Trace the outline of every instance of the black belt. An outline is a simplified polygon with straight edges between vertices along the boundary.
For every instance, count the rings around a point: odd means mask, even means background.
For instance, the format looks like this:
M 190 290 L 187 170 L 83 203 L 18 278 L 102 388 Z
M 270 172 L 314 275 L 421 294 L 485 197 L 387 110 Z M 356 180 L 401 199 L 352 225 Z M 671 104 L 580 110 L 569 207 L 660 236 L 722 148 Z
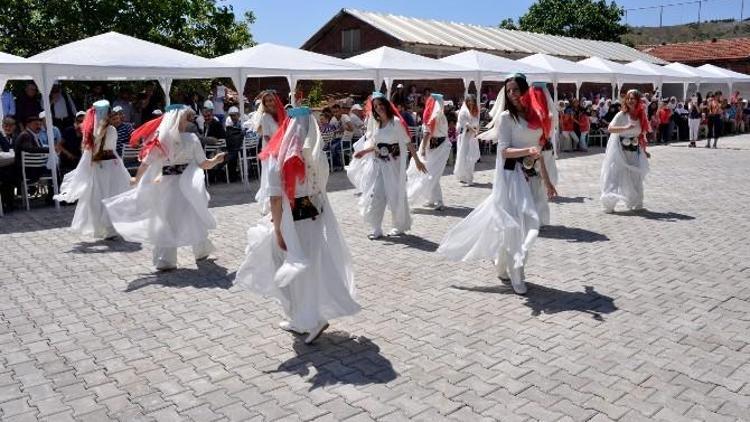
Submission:
M 536 159 L 532 159 L 528 157 L 510 158 L 506 158 L 504 164 L 504 169 L 507 170 L 514 171 L 516 167 L 516 163 L 520 164 L 522 170 L 527 177 L 533 177 L 539 175 L 535 168 Z M 530 169 L 524 165 L 524 159 L 531 163 Z
M 165 175 L 181 175 L 187 167 L 189 165 L 185 164 L 179 164 L 181 165 L 176 165 L 164 166 L 162 169 L 162 174 Z
M 311 198 L 308 196 L 301 197 L 295 198 L 293 207 L 292 208 L 292 212 L 293 220 L 296 221 L 308 219 L 314 220 L 322 211 L 322 209 L 319 211 L 312 202 Z
M 102 161 L 115 159 L 117 158 L 113 151 L 111 150 L 104 150 L 97 153 L 92 157 L 92 161 L 96 162 L 98 161 Z
M 634 138 L 621 138 L 620 140 L 620 144 L 623 150 L 630 151 L 638 151 L 638 139 L 633 137 Z M 627 139 L 628 143 L 624 143 Z
M 553 148 L 552 142 L 550 141 L 546 141 L 544 145 L 543 145 L 541 150 L 543 151 L 552 150 Z
M 438 138 L 430 138 L 430 146 L 429 144 L 430 149 L 434 149 L 439 147 L 446 139 L 446 137 L 440 137 Z
M 394 159 L 400 156 L 400 149 L 399 144 L 395 143 L 394 144 L 382 143 L 378 143 L 376 146 L 376 153 L 377 157 L 385 161 L 389 161 L 392 157 Z

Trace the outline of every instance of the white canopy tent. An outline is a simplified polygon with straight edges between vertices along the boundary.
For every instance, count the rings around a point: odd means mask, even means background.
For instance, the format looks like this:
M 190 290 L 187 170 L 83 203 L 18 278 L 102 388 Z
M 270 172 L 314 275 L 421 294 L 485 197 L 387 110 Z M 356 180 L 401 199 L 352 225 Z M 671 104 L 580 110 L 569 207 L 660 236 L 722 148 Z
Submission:
M 750 75 L 745 74 L 737 72 L 710 64 L 705 64 L 696 68 L 700 70 L 725 78 L 725 79 L 729 85 L 730 94 L 733 89 L 733 85 L 737 83 L 746 83 L 750 82 Z
M 694 77 L 678 71 L 651 63 L 640 60 L 638 60 L 625 64 L 626 67 L 634 68 L 647 73 L 654 75 L 654 88 L 660 93 L 662 93 L 662 87 L 664 83 L 680 83 L 683 87 L 683 95 L 686 95 L 687 90 L 690 83 L 695 81 Z
M 293 94 L 298 80 L 369 80 L 375 77 L 374 71 L 338 58 L 295 48 L 268 43 L 264 43 L 212 59 L 215 63 L 227 66 L 231 66 L 239 69 L 239 74 L 235 82 L 240 92 L 244 91 L 246 77 L 286 77 Z M 240 110 L 244 106 L 241 95 Z
M 655 79 L 653 75 L 633 67 L 628 67 L 619 63 L 597 57 L 591 57 L 577 62 L 580 64 L 595 68 L 607 73 L 611 76 L 611 80 L 613 97 L 619 92 L 617 87 L 621 88 L 624 83 L 654 83 Z
M 3 90 L 8 80 L 14 79 L 23 80 L 33 80 L 40 84 L 42 77 L 42 68 L 40 64 L 24 58 L 6 53 L 0 52 L 0 93 Z M 4 110 L 0 106 L 0 121 L 3 117 Z
M 469 50 L 460 53 L 439 59 L 439 61 L 459 66 L 470 69 L 475 72 L 473 79 L 476 87 L 477 93 L 481 93 L 481 89 L 483 81 L 502 81 L 510 74 L 518 72 L 525 74 L 531 81 L 538 81 L 551 82 L 552 78 L 546 70 L 530 65 L 506 58 L 495 55 L 474 50 Z M 465 92 L 468 93 L 468 84 L 465 83 Z
M 87 80 L 106 81 L 129 80 L 157 80 L 164 91 L 168 104 L 171 85 L 174 79 L 197 79 L 235 76 L 238 70 L 230 67 L 218 65 L 204 58 L 125 35 L 113 31 L 53 48 L 31 57 L 30 60 L 41 64 L 40 90 L 45 110 L 50 110 L 49 96 L 53 83 L 58 80 Z M 46 117 L 46 125 L 50 134 L 52 126 L 52 113 L 47 112 Z M 53 173 L 55 194 L 58 190 L 55 170 Z
M 475 76 L 475 71 L 461 66 L 429 58 L 388 47 L 381 47 L 345 60 L 375 71 L 374 81 L 375 89 L 379 89 L 384 81 L 386 84 L 387 94 L 390 98 L 391 85 L 395 79 L 462 79 L 466 87 Z
M 693 82 L 697 84 L 699 91 L 701 83 L 727 84 L 731 91 L 732 83 L 725 77 L 716 75 L 716 74 L 694 67 L 683 64 L 678 62 L 674 62 L 664 66 L 665 69 L 670 69 L 681 73 L 693 79 Z M 684 84 L 683 91 L 683 98 L 687 98 L 687 90 L 688 84 Z
M 520 62 L 541 68 L 549 72 L 552 77 L 552 83 L 554 87 L 554 100 L 558 101 L 558 91 L 557 87 L 558 83 L 574 83 L 576 87 L 576 98 L 580 93 L 580 87 L 583 82 L 590 82 L 611 83 L 611 76 L 607 73 L 599 69 L 566 60 L 545 54 L 538 53 L 518 60 Z

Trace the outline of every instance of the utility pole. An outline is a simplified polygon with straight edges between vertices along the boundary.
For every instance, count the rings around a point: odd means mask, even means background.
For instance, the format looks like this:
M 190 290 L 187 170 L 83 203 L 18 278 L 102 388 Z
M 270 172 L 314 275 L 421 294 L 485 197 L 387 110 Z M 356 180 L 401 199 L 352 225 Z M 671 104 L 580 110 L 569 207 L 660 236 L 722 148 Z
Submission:
M 660 6 L 660 10 L 659 19 L 660 22 L 659 27 L 661 28 L 663 25 L 663 13 L 664 5 Z
M 743 22 L 744 18 L 744 0 L 741 0 L 740 20 L 740 22 Z
M 698 0 L 698 6 L 699 4 L 698 11 L 698 23 L 700 26 L 701 20 L 701 15 L 702 1 L 700 0 Z

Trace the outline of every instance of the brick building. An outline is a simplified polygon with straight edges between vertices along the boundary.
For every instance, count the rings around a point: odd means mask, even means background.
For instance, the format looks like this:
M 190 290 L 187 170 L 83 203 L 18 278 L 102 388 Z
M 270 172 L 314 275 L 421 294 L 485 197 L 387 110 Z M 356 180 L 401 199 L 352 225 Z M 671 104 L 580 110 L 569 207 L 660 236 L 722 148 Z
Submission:
M 589 40 L 509 30 L 492 27 L 416 18 L 348 9 L 342 9 L 305 42 L 301 48 L 307 50 L 342 58 L 354 56 L 382 46 L 387 46 L 434 58 L 440 58 L 471 49 L 482 51 L 513 59 L 517 59 L 538 53 L 552 54 L 573 61 L 594 56 L 625 63 L 639 59 L 658 64 L 665 64 L 660 59 L 619 43 Z M 463 93 L 463 83 L 456 80 L 438 80 L 434 81 L 394 81 L 408 86 L 413 83 L 420 90 L 428 86 L 437 92 L 443 92 L 450 98 L 460 98 Z M 371 82 L 343 82 L 324 82 L 324 91 L 329 92 L 352 92 L 364 95 L 374 87 Z M 484 83 L 483 90 L 499 91 L 499 83 Z M 575 87 L 561 84 L 561 90 L 575 92 Z M 582 92 L 588 91 L 585 85 Z
M 714 39 L 705 41 L 695 42 L 638 46 L 639 49 L 648 54 L 670 62 L 679 62 L 693 66 L 699 66 L 705 64 L 710 64 L 742 73 L 750 74 L 750 38 L 736 38 L 732 39 Z

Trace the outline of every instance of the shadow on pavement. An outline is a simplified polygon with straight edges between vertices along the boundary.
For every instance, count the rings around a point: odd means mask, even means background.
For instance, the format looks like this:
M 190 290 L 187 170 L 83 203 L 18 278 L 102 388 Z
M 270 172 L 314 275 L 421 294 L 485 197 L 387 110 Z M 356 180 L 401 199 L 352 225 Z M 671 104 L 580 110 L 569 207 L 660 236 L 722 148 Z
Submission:
M 438 210 L 423 208 L 415 208 L 411 210 L 411 213 L 417 215 L 430 215 L 444 217 L 458 217 L 463 218 L 469 215 L 473 210 L 473 208 L 459 206 L 455 207 L 451 206 L 447 206 L 442 210 L 438 211 Z
M 151 275 L 130 282 L 124 292 L 131 292 L 152 285 L 160 285 L 168 287 L 181 288 L 189 287 L 200 288 L 213 288 L 228 289 L 233 285 L 234 273 L 228 273 L 227 269 L 221 266 L 217 265 L 213 259 L 197 262 L 198 269 L 193 269 L 179 268 L 175 270 L 157 272 Z
M 596 292 L 592 286 L 584 286 L 584 292 L 570 292 L 527 282 L 528 291 L 524 297 L 524 305 L 530 308 L 534 317 L 543 314 L 553 314 L 566 311 L 573 311 L 590 314 L 596 321 L 604 321 L 602 315 L 612 313 L 618 309 L 614 303 L 614 299 Z M 451 286 L 456 289 L 484 293 L 507 294 L 515 294 L 510 285 L 500 284 L 493 286 Z
M 615 215 L 628 216 L 636 216 L 644 218 L 649 220 L 653 220 L 669 222 L 675 222 L 679 220 L 694 220 L 695 217 L 688 215 L 672 212 L 668 212 L 664 213 L 660 212 L 650 211 L 646 209 L 642 209 L 640 210 L 635 210 L 622 212 L 618 212 L 614 213 Z
M 91 254 L 115 252 L 135 252 L 142 249 L 141 244 L 136 242 L 129 242 L 118 238 L 115 240 L 99 240 L 91 242 L 80 242 L 74 245 L 72 249 L 67 253 L 84 254 Z
M 307 380 L 311 383 L 310 390 L 326 386 L 341 384 L 360 385 L 389 383 L 398 376 L 389 360 L 380 353 L 380 348 L 373 341 L 366 337 L 354 337 L 342 332 L 324 332 L 311 346 L 304 343 L 305 335 L 296 335 L 293 347 L 297 355 L 280 364 L 278 368 L 270 373 L 284 372 L 306 377 L 310 375 L 313 366 L 315 374 Z
M 420 237 L 408 234 L 401 234 L 403 235 L 388 236 L 384 237 L 379 240 L 386 245 L 394 245 L 399 244 L 423 251 L 430 252 L 436 251 L 439 246 L 439 244 Z
M 561 240 L 566 240 L 571 243 L 591 243 L 611 240 L 606 235 L 580 228 L 572 227 L 561 225 L 542 226 L 539 233 L 540 238 L 556 239 Z
M 588 200 L 592 200 L 592 198 L 588 197 L 580 197 L 582 196 L 574 197 L 569 197 L 557 196 L 555 197 L 548 202 L 553 203 L 561 204 L 574 203 L 584 203 L 584 201 Z

